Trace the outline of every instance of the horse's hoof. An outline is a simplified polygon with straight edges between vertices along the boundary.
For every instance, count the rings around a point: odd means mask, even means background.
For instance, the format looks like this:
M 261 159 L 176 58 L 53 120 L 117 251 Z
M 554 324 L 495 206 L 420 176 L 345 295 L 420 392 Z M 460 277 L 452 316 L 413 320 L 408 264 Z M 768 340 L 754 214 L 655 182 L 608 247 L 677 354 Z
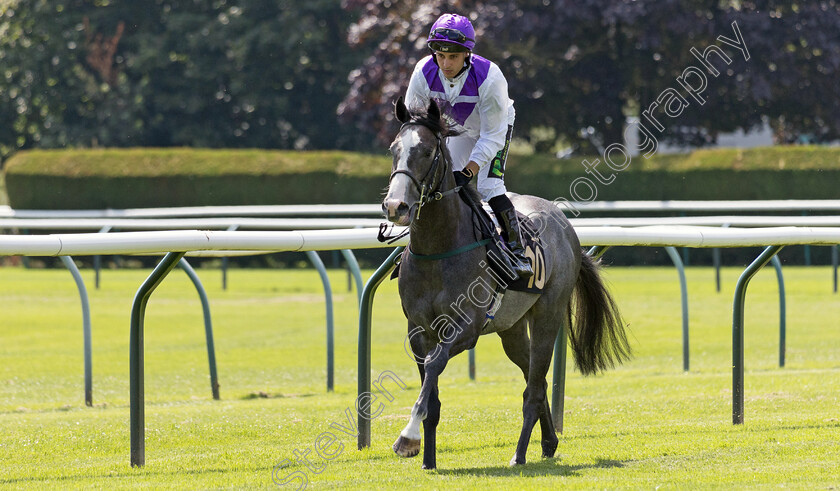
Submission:
M 421 443 L 421 439 L 414 440 L 401 436 L 395 441 L 392 447 L 395 453 L 405 458 L 413 457 L 419 454 Z
M 555 454 L 558 444 L 559 440 L 552 442 L 543 442 L 542 447 L 542 452 L 543 450 L 542 457 L 545 458 L 553 458 Z
M 422 466 L 422 469 L 425 470 L 435 470 L 436 468 L 436 464 L 428 464 L 424 463 Z
M 525 458 L 519 459 L 515 456 L 514 456 L 509 463 L 510 467 L 513 467 L 519 465 L 524 465 L 526 462 Z

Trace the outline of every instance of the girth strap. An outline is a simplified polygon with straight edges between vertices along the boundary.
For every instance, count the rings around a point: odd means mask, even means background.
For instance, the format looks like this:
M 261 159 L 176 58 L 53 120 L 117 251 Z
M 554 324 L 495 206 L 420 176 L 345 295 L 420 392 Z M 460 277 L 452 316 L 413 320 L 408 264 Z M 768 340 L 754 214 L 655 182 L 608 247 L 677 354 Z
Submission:
M 492 239 L 487 238 L 467 245 L 459 248 L 442 253 L 437 254 L 423 255 L 414 253 L 409 249 L 409 254 L 413 257 L 419 260 L 438 260 L 452 257 L 476 248 L 484 246 L 490 243 Z

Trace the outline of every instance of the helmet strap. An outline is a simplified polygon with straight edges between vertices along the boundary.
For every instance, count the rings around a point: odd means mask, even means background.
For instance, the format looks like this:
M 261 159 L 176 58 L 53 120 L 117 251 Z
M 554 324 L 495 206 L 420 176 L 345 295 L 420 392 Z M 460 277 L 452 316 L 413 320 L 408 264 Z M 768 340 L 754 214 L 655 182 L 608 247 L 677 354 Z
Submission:
M 472 51 L 468 51 L 466 56 L 465 59 L 464 67 L 460 70 L 456 76 L 460 76 L 463 72 L 470 68 L 471 64 Z

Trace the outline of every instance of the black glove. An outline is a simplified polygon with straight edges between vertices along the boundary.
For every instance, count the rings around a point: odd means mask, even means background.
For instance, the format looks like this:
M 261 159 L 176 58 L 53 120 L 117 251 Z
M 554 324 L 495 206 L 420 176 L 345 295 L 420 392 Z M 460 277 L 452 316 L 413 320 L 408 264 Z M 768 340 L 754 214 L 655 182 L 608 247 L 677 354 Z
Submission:
M 457 186 L 463 187 L 467 185 L 472 178 L 472 174 L 468 174 L 463 171 L 454 171 L 454 175 Z

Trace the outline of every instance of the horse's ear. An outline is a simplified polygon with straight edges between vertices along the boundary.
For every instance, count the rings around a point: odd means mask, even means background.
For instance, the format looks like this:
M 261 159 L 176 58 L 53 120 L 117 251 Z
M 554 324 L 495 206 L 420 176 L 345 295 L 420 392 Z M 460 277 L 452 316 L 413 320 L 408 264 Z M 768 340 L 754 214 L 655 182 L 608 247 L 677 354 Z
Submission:
M 401 95 L 394 104 L 395 108 L 395 115 L 398 121 L 402 123 L 408 122 L 410 118 L 408 110 L 403 101 L 403 97 Z
M 433 120 L 436 121 L 440 120 L 441 116 L 440 110 L 437 104 L 434 99 L 430 99 L 430 102 L 427 111 L 428 116 Z

